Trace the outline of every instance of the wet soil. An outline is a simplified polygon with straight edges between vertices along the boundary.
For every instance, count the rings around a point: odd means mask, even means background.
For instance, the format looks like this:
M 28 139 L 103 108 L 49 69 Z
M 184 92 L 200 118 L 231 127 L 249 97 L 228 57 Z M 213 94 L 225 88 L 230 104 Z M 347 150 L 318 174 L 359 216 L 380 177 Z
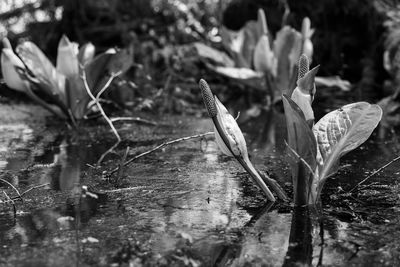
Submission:
M 1 183 L 0 210 L 0 266 L 260 266 L 400 266 L 400 242 L 397 237 L 400 233 L 399 185 L 400 167 L 398 163 L 391 165 L 353 192 L 348 193 L 358 182 L 399 154 L 400 144 L 395 132 L 376 132 L 368 142 L 342 160 L 340 170 L 325 186 L 322 197 L 322 207 L 309 209 L 294 209 L 291 203 L 267 203 L 258 187 L 253 185 L 238 163 L 220 154 L 212 136 L 174 144 L 139 159 L 110 176 L 110 171 L 119 166 L 128 146 L 127 159 L 169 140 L 212 130 L 211 121 L 205 118 L 191 117 L 177 117 L 149 118 L 160 122 L 155 126 L 132 123 L 117 123 L 117 128 L 123 139 L 114 152 L 107 154 L 99 167 L 95 163 L 115 143 L 115 138 L 107 126 L 100 121 L 90 123 L 78 131 L 73 131 L 53 118 L 38 106 L 13 103 L 0 105 L 0 177 L 15 186 L 21 193 L 32 188 L 19 199 L 17 193 L 5 183 Z M 290 196 L 291 190 L 289 170 L 286 164 L 283 139 L 285 135 L 283 115 L 276 111 L 263 111 L 257 117 L 244 112 L 238 120 L 245 134 L 252 160 L 258 169 L 266 171 L 282 185 Z

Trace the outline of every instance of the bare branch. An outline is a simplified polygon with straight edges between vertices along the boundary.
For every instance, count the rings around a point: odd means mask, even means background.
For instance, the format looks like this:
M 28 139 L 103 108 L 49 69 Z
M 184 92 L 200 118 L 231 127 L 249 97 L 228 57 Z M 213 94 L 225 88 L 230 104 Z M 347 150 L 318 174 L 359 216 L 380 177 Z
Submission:
M 102 115 L 109 125 L 117 138 L 118 142 L 122 141 L 119 135 L 112 122 L 105 113 L 99 101 L 99 98 L 104 91 L 108 88 L 114 78 L 118 76 L 121 73 L 119 72 L 111 75 L 109 79 L 97 95 L 95 98 L 91 91 L 86 78 L 86 73 L 84 69 L 82 72 L 82 77 L 81 77 L 84 83 L 84 86 L 88 94 L 91 98 L 96 104 L 100 111 Z
M 393 159 L 392 160 L 381 167 L 379 168 L 371 174 L 369 175 L 355 186 L 349 191 L 348 191 L 349 193 L 353 192 L 356 188 L 362 184 L 370 178 L 383 170 L 400 159 L 400 156 L 397 157 Z
M 128 165 L 132 162 L 140 158 L 156 151 L 166 146 L 174 144 L 180 142 L 192 139 L 199 138 L 209 135 L 213 135 L 215 133 L 213 132 L 208 132 L 200 134 L 184 137 L 165 142 L 149 150 L 139 154 L 130 159 L 123 164 L 123 166 L 127 166 Z M 110 171 L 110 174 L 112 174 L 118 171 L 119 167 L 116 168 Z

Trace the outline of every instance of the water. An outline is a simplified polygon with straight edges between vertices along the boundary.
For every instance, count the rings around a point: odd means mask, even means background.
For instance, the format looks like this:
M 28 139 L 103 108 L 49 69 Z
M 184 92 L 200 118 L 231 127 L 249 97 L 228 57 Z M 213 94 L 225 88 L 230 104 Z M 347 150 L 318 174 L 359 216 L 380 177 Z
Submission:
M 91 124 L 78 134 L 72 133 L 61 124 L 49 124 L 43 119 L 30 120 L 29 116 L 16 112 L 0 129 L 0 161 L 1 177 L 14 185 L 22 192 L 34 186 L 44 185 L 25 194 L 23 202 L 16 200 L 16 215 L 11 204 L 0 203 L 1 266 L 104 266 L 126 264 L 154 266 L 294 266 L 300 263 L 307 265 L 353 266 L 396 264 L 396 250 L 398 242 L 391 237 L 400 233 L 398 222 L 399 215 L 397 182 L 399 165 L 394 164 L 369 181 L 373 185 L 353 195 L 345 193 L 375 169 L 392 159 L 400 150 L 399 142 L 392 133 L 380 140 L 376 135 L 359 149 L 346 156 L 341 163 L 342 169 L 327 183 L 323 193 L 323 211 L 295 209 L 289 204 L 266 202 L 260 190 L 253 185 L 238 163 L 222 155 L 211 137 L 179 143 L 139 159 L 115 175 L 109 176 L 104 173 L 118 166 L 126 147 L 130 147 L 129 158 L 167 140 L 212 130 L 211 123 L 208 119 L 177 117 L 166 118 L 160 126 L 121 124 L 117 126 L 124 140 L 113 153 L 106 156 L 100 168 L 95 166 L 98 159 L 114 142 L 112 134 L 106 127 Z M 285 134 L 282 114 L 263 111 L 260 117 L 242 116 L 238 120 L 244 131 L 253 163 L 260 169 L 269 172 L 290 194 L 289 171 L 285 159 L 283 138 Z M 17 194 L 5 185 L 1 188 L 12 198 Z

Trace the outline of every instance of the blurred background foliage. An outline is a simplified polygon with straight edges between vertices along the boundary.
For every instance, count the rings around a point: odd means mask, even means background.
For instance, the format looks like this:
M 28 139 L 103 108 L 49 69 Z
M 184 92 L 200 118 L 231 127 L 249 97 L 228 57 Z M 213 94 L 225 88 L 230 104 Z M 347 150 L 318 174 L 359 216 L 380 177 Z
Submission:
M 268 0 L 82 0 L 2 0 L 0 4 L 0 36 L 8 36 L 13 45 L 22 40 L 31 39 L 54 60 L 58 41 L 64 32 L 70 39 L 81 44 L 90 41 L 95 45 L 99 52 L 111 47 L 133 47 L 136 65 L 128 74 L 133 82 L 125 84 L 133 91 L 129 94 L 119 92 L 122 105 L 135 104 L 136 108 L 150 109 L 156 105 L 162 103 L 162 110 L 181 112 L 192 102 L 199 102 L 197 87 L 198 78 L 208 75 L 190 47 L 184 45 L 199 41 L 223 50 L 218 29 L 223 23 L 228 29 L 239 30 L 248 20 L 256 20 L 258 7 L 264 8 L 272 35 L 285 23 L 299 29 L 303 18 L 308 16 L 315 31 L 312 40 L 314 44 L 314 51 L 313 65 L 321 64 L 320 75 L 338 75 L 352 82 L 354 91 L 365 99 L 379 99 L 395 92 L 400 80 L 400 63 L 392 64 L 390 70 L 386 68 L 382 58 L 386 50 L 391 63 L 400 60 L 399 46 L 400 42 L 400 7 L 395 0 L 326 0 L 322 1 Z M 231 86 L 234 92 L 235 86 L 219 78 L 211 78 L 211 82 L 219 82 L 224 93 L 224 87 Z

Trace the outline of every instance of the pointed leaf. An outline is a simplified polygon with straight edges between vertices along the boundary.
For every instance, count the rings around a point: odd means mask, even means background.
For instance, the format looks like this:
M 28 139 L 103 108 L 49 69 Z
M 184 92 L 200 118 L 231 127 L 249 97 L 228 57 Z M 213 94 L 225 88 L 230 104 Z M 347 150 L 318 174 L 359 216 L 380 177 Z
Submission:
M 364 102 L 358 102 L 346 105 L 340 109 L 332 111 L 319 120 L 313 127 L 313 131 L 318 144 L 319 151 L 322 157 L 323 163 L 323 168 L 319 171 L 321 180 L 325 179 L 337 171 L 338 162 L 340 158 L 345 154 L 356 148 L 368 139 L 372 132 L 378 124 L 382 116 L 382 109 L 377 105 Z
M 78 75 L 79 68 L 78 57 L 77 59 L 78 53 L 78 44 L 70 41 L 67 36 L 63 35 L 59 42 L 57 56 L 56 68 L 59 73 L 61 73 L 67 77 Z
M 3 48 L 1 55 L 1 70 L 3 78 L 7 86 L 12 89 L 19 91 L 24 92 L 29 88 L 29 82 L 21 78 L 21 75 L 17 72 L 16 68 L 26 69 L 22 62 L 14 53 L 11 48 Z
M 57 72 L 55 68 L 48 58 L 44 54 L 34 43 L 28 41 L 19 45 L 16 49 L 17 52 L 20 57 L 29 70 L 39 82 L 40 89 L 47 95 L 52 98 L 57 102 L 65 103 L 65 76 Z

